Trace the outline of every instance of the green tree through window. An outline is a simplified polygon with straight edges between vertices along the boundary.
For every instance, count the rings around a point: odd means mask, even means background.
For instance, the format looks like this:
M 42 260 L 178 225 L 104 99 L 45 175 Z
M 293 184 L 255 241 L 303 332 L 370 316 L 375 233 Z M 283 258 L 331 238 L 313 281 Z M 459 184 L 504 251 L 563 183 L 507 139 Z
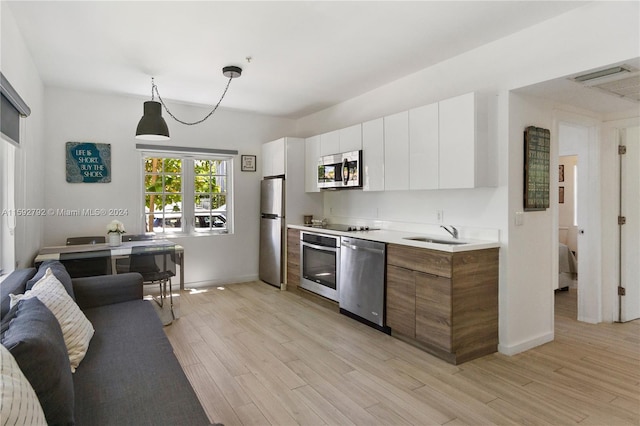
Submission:
M 143 161 L 144 171 L 145 209 L 145 228 L 147 232 L 166 233 L 228 233 L 227 218 L 227 206 L 230 175 L 229 170 L 230 159 L 145 157 Z

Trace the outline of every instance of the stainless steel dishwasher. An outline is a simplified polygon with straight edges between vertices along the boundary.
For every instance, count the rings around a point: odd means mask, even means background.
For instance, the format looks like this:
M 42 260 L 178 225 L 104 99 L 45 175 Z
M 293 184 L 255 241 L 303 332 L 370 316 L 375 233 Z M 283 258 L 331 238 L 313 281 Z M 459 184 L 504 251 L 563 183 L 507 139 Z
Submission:
M 339 302 L 340 312 L 373 327 L 389 334 L 391 330 L 384 325 L 384 321 L 386 246 L 384 243 L 348 237 L 341 237 L 341 248 L 339 290 Z

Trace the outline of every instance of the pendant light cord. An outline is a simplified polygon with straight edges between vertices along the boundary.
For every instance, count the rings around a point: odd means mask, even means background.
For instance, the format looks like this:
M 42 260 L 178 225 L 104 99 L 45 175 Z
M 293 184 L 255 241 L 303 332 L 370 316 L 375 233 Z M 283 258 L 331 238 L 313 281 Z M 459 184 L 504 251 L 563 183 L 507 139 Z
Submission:
M 160 101 L 160 102 L 166 111 L 173 119 L 182 124 L 187 125 L 196 125 L 201 123 L 208 119 L 217 109 L 224 98 L 227 92 L 230 85 L 231 81 L 234 77 L 230 77 L 222 95 L 220 99 L 215 106 L 205 117 L 200 120 L 193 122 L 186 122 L 177 118 L 178 117 L 174 116 L 165 103 L 160 95 L 157 87 L 152 77 L 152 100 L 154 100 L 154 93 Z

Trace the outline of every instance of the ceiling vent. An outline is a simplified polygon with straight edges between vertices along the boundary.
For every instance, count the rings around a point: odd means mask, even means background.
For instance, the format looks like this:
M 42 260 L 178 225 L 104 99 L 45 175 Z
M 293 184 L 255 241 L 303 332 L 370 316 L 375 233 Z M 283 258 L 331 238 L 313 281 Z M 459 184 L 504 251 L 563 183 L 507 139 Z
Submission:
M 606 93 L 619 97 L 637 102 L 640 102 L 640 71 L 632 66 L 626 65 L 621 65 L 591 72 L 573 77 L 570 79 L 591 88 L 597 89 Z

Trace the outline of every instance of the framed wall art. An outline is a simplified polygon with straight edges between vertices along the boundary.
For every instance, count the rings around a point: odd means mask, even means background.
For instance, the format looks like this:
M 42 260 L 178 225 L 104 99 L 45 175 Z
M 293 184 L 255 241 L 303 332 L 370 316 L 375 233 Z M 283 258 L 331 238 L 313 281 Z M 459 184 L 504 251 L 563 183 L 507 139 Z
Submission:
M 549 207 L 549 179 L 550 147 L 550 130 L 531 126 L 525 129 L 524 136 L 524 211 L 535 211 L 544 210 Z
M 77 142 L 67 142 L 65 147 L 66 155 L 66 181 L 70 183 L 107 183 L 111 182 L 111 145 L 103 143 Z
M 242 155 L 241 158 L 241 171 L 245 171 L 254 172 L 256 171 L 256 156 L 254 155 Z

